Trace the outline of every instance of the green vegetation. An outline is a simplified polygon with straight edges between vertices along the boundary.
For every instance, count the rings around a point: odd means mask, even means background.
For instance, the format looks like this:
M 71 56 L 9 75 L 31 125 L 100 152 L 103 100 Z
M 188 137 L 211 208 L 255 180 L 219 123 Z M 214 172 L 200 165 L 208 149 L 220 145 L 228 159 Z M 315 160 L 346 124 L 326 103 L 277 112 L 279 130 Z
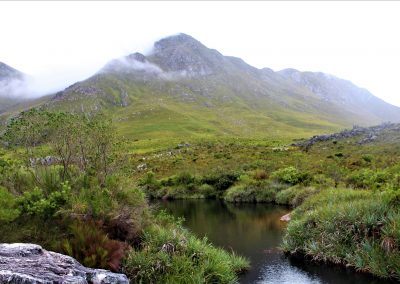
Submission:
M 309 199 L 292 213 L 292 221 L 289 223 L 283 245 L 284 250 L 293 253 L 298 253 L 311 256 L 315 260 L 327 261 L 354 267 L 357 270 L 369 272 L 381 277 L 392 277 L 400 279 L 400 258 L 399 251 L 400 235 L 397 227 L 400 220 L 400 214 L 398 205 L 399 191 L 393 191 L 377 192 L 361 190 L 339 189 L 331 189 L 314 196 Z
M 78 115 L 31 110 L 12 120 L 2 136 L 4 146 L 0 150 L 0 224 L 2 231 L 1 242 L 35 242 L 51 249 L 72 255 L 87 266 L 102 267 L 126 273 L 134 283 L 149 282 L 173 283 L 191 277 L 197 281 L 209 283 L 231 283 L 237 281 L 237 274 L 249 265 L 245 259 L 214 247 L 205 240 L 200 240 L 184 229 L 180 220 L 173 220 L 164 213 L 154 214 L 145 197 L 169 199 L 194 198 L 211 198 L 234 202 L 270 202 L 295 207 L 282 248 L 289 253 L 309 255 L 312 259 L 343 264 L 384 277 L 399 278 L 399 235 L 396 229 L 399 223 L 400 149 L 397 143 L 399 134 L 394 130 L 385 131 L 383 139 L 368 144 L 358 145 L 359 137 L 317 143 L 305 151 L 295 146 L 283 146 L 288 140 L 231 139 L 195 139 L 159 144 L 150 151 L 136 147 L 138 141 L 124 140 L 105 116 L 83 117 Z
M 191 281 L 195 283 L 231 283 L 237 281 L 237 274 L 249 266 L 245 259 L 212 246 L 207 240 L 197 238 L 183 228 L 180 221 L 174 220 L 164 214 L 155 214 L 146 199 L 214 198 L 228 202 L 269 202 L 291 206 L 294 210 L 283 245 L 287 252 L 307 255 L 317 260 L 339 263 L 383 277 L 400 278 L 399 230 L 400 182 L 399 127 L 386 128 L 369 134 L 316 143 L 305 148 L 286 145 L 312 135 L 335 131 L 355 123 L 370 124 L 399 118 L 399 109 L 384 102 L 346 81 L 321 73 L 301 72 L 291 69 L 276 72 L 256 69 L 237 58 L 223 56 L 187 35 L 177 35 L 160 41 L 149 57 L 140 56 L 145 63 L 160 66 L 160 74 L 126 67 L 131 57 L 124 58 L 124 64 L 116 60 L 91 78 L 75 84 L 56 95 L 23 102 L 0 98 L 0 242 L 36 242 L 47 248 L 69 254 L 88 266 L 124 271 L 134 283 L 177 283 Z
M 47 248 L 73 256 L 83 264 L 90 267 L 97 267 L 126 272 L 133 283 L 153 283 L 160 280 L 171 283 L 183 278 L 192 279 L 201 280 L 206 283 L 236 283 L 238 273 L 249 267 L 248 261 L 241 257 L 214 247 L 205 240 L 200 240 L 182 228 L 181 224 L 164 215 L 155 215 L 146 200 L 144 192 L 137 186 L 131 177 L 132 171 L 129 165 L 129 155 L 125 152 L 128 148 L 122 138 L 116 136 L 112 123 L 103 116 L 87 117 L 64 113 L 54 113 L 32 110 L 12 120 L 1 137 L 4 144 L 0 151 L 0 242 L 35 242 Z M 176 177 L 176 183 L 189 185 L 193 182 L 190 175 L 181 174 Z
M 159 156 L 161 152 L 149 155 L 139 154 L 135 155 L 141 162 L 144 157 L 148 167 L 146 171 L 139 171 L 135 173 L 141 180 L 140 185 L 149 196 L 155 198 L 214 198 L 223 199 L 228 202 L 272 202 L 289 205 L 295 208 L 282 247 L 289 253 L 305 255 L 315 260 L 332 262 L 353 267 L 357 270 L 371 273 L 378 276 L 388 278 L 400 278 L 398 229 L 399 219 L 399 182 L 400 158 L 398 154 L 400 149 L 397 143 L 399 133 L 395 131 L 384 132 L 384 139 L 364 145 L 358 145 L 359 136 L 337 141 L 318 142 L 306 152 L 294 147 L 277 147 L 273 141 L 250 141 L 239 140 L 235 143 L 224 141 L 194 144 L 187 148 L 172 150 L 172 156 Z M 233 177 L 226 186 L 217 188 L 218 180 L 225 181 L 223 173 L 227 173 Z M 213 183 L 209 182 L 208 176 L 213 176 Z
M 181 225 L 181 221 L 173 220 L 162 211 L 157 217 L 157 222 L 149 227 L 144 233 L 142 242 L 139 249 L 130 251 L 124 263 L 123 270 L 134 282 L 147 283 L 236 283 L 237 279 L 236 275 L 249 267 L 248 261 L 243 258 L 215 248 L 205 239 L 199 239 L 188 233 Z

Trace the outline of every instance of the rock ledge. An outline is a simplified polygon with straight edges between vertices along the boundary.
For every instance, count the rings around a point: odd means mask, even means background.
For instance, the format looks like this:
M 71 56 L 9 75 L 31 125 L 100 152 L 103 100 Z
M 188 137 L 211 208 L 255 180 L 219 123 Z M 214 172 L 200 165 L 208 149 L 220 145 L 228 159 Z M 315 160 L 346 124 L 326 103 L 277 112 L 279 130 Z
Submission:
M 83 284 L 87 283 L 100 284 L 127 284 L 130 282 L 124 274 L 113 273 L 107 270 L 87 268 L 83 266 L 73 258 L 68 256 L 53 252 L 44 250 L 41 246 L 33 244 L 13 243 L 15 244 L 0 244 L 0 283 L 43 284 L 53 284 L 57 283 L 64 284 L 70 283 Z

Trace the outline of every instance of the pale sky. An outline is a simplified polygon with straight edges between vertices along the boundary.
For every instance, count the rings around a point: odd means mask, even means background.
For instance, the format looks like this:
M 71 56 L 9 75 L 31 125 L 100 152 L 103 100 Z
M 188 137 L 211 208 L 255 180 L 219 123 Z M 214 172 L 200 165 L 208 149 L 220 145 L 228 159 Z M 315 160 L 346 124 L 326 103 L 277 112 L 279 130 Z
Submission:
M 144 2 L 78 2 L 49 2 L 6 2 L 0 1 L 0 61 L 35 77 L 34 90 L 39 93 L 56 91 L 92 75 L 108 61 L 137 51 L 145 53 L 150 50 L 154 41 L 163 37 L 181 32 L 191 35 L 207 46 L 219 50 L 222 54 L 239 57 L 257 68 L 269 67 L 276 71 L 286 68 L 294 68 L 304 71 L 322 71 L 350 81 L 369 90 L 375 95 L 400 107 L 400 84 L 399 80 L 400 56 L 400 2 L 363 2 L 359 1 L 299 2 L 248 2 L 207 1 L 203 2 L 178 1 Z

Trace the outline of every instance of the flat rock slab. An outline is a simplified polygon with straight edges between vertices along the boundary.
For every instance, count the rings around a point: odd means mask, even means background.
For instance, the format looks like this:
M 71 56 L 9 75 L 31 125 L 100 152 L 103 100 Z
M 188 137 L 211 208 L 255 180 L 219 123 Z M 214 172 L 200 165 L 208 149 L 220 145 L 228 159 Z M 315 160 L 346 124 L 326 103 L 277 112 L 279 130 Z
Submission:
M 35 284 L 65 284 L 69 283 L 80 284 L 128 284 L 130 280 L 123 274 L 113 273 L 109 271 L 100 269 L 93 269 L 85 267 L 78 262 L 74 258 L 61 254 L 44 250 L 41 246 L 33 244 L 13 243 L 15 244 L 0 244 L 0 283 Z

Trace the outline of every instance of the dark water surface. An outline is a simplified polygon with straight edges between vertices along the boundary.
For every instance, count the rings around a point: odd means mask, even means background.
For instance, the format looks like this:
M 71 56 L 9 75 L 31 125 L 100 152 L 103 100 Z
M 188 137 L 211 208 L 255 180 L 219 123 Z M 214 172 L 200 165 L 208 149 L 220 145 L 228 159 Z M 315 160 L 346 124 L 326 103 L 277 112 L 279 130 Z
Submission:
M 176 217 L 185 217 L 184 225 L 199 237 L 207 236 L 210 241 L 214 244 L 234 251 L 249 258 L 251 262 L 251 270 L 241 276 L 240 283 L 274 283 L 301 284 L 305 283 L 364 284 L 391 284 L 399 282 L 387 281 L 373 278 L 365 274 L 357 273 L 351 270 L 328 265 L 318 264 L 297 260 L 290 260 L 277 250 L 283 236 L 285 224 L 279 220 L 281 216 L 289 212 L 288 208 L 269 204 L 227 204 L 221 201 L 213 200 L 179 200 L 175 201 L 161 201 L 154 203 L 160 208 L 165 209 Z

